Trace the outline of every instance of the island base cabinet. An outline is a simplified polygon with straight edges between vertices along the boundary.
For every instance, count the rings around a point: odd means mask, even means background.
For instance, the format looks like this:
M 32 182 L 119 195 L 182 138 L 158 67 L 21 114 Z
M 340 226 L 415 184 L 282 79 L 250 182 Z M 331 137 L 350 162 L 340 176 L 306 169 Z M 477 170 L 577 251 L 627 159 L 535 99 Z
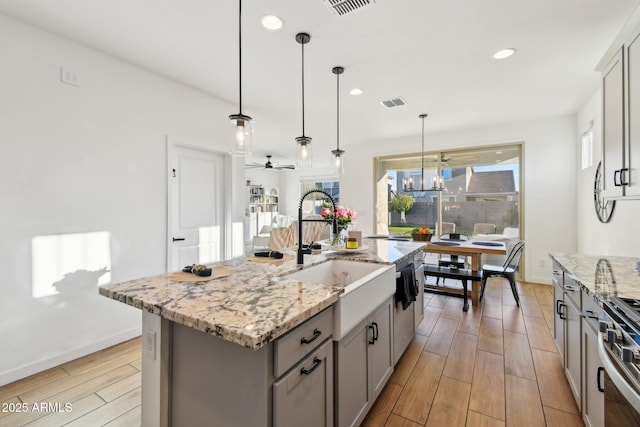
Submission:
M 172 332 L 171 377 L 171 426 L 216 426 L 235 425 L 263 427 L 267 426 L 270 418 L 270 403 L 268 393 L 272 379 L 267 368 L 269 366 L 271 349 L 268 345 L 259 350 L 252 350 L 182 325 L 173 323 Z
M 287 374 L 273 384 L 273 412 L 274 427 L 333 427 L 333 356 L 332 341 L 328 340 Z
M 390 299 L 377 308 L 367 319 L 357 326 L 342 339 L 334 344 L 336 357 L 336 425 L 340 427 L 345 426 L 359 426 L 393 372 L 393 298 Z

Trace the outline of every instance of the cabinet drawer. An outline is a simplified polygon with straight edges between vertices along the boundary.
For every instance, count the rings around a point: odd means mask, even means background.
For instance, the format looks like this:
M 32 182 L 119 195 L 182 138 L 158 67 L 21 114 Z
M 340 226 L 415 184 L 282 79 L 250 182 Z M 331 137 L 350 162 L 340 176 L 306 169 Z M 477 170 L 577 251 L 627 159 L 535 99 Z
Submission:
M 582 313 L 584 317 L 586 323 L 591 327 L 594 332 L 598 333 L 598 326 L 599 320 L 603 320 L 603 310 L 601 306 L 596 302 L 592 296 L 588 295 L 582 290 Z
M 564 279 L 563 275 L 563 271 L 557 261 L 553 261 L 552 272 L 552 280 L 557 284 L 561 286 L 562 286 Z
M 273 384 L 273 427 L 296 427 L 300 426 L 313 427 L 330 427 L 334 426 L 333 395 L 333 341 L 325 340 L 323 344 L 287 374 Z
M 564 274 L 564 283 L 563 288 L 565 292 L 569 299 L 571 299 L 578 309 L 582 308 L 581 300 L 582 288 L 581 286 L 573 276 L 569 274 Z
M 274 377 L 278 378 L 329 337 L 331 336 L 333 329 L 333 308 L 330 307 L 302 324 L 275 341 L 274 346 Z

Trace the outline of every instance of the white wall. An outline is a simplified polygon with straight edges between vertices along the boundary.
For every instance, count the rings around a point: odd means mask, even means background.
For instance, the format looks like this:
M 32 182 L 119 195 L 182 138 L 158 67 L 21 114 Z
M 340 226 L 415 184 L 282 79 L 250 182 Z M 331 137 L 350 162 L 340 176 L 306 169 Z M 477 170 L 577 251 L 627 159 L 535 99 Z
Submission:
M 540 283 L 550 283 L 550 260 L 548 256 L 549 251 L 572 252 L 576 251 L 576 180 L 575 176 L 576 150 L 576 117 L 570 116 L 557 118 L 440 134 L 427 134 L 425 138 L 426 151 L 507 143 L 524 142 L 523 190 L 524 194 L 524 238 L 527 242 L 524 255 L 525 266 L 525 280 Z M 377 156 L 420 151 L 419 134 L 409 138 L 391 141 L 372 141 L 366 144 L 350 146 L 346 149 L 351 162 L 341 182 L 341 200 L 347 205 L 358 210 L 360 227 L 365 235 L 374 233 L 375 225 L 373 174 L 373 158 Z
M 166 271 L 166 135 L 180 136 L 223 152 L 227 151 L 227 116 L 235 108 L 205 94 L 87 48 L 0 15 L 0 51 L 3 55 L 0 70 L 0 136 L 3 162 L 0 172 L 0 192 L 2 211 L 0 250 L 0 385 L 139 334 L 141 311 L 98 295 L 97 283 L 122 281 Z M 80 78 L 80 88 L 60 83 L 60 66 L 75 70 Z M 33 287 L 38 283 L 50 290 L 56 285 L 57 294 L 35 298 Z M 243 220 L 244 202 L 241 198 L 241 208 L 227 210 L 230 220 Z M 230 174 L 244 186 L 244 171 Z
M 598 221 L 595 211 L 593 196 L 594 180 L 597 164 L 602 158 L 602 135 L 601 93 L 599 89 L 578 113 L 577 130 L 578 136 L 587 129 L 591 120 L 594 124 L 594 165 L 582 171 L 580 161 L 582 152 L 578 149 L 576 155 L 577 193 L 577 209 L 578 213 L 577 232 L 577 246 L 578 252 L 596 255 L 611 255 L 635 257 L 640 257 L 640 246 L 638 242 L 640 238 L 640 200 L 627 200 L 617 201 L 610 222 L 605 224 Z

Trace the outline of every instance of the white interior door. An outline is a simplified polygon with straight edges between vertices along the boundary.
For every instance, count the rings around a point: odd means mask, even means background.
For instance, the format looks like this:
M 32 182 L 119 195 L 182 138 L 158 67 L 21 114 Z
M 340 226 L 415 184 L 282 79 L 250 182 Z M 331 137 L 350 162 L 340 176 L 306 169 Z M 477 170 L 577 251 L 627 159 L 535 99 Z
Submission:
M 170 145 L 169 185 L 168 258 L 168 271 L 180 271 L 184 266 L 196 263 L 206 264 L 223 260 L 223 247 L 224 224 L 223 220 L 224 160 L 222 155 L 201 149 L 177 145 Z

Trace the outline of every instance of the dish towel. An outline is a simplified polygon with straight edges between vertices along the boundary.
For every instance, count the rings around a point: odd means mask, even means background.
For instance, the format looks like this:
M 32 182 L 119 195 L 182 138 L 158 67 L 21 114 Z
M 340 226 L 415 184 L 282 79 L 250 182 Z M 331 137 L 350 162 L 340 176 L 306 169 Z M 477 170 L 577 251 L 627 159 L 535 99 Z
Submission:
M 396 278 L 396 293 L 395 295 L 396 301 L 402 302 L 403 310 L 406 310 L 416 298 L 418 291 L 415 281 L 414 265 L 410 265 L 401 270 L 400 277 Z

